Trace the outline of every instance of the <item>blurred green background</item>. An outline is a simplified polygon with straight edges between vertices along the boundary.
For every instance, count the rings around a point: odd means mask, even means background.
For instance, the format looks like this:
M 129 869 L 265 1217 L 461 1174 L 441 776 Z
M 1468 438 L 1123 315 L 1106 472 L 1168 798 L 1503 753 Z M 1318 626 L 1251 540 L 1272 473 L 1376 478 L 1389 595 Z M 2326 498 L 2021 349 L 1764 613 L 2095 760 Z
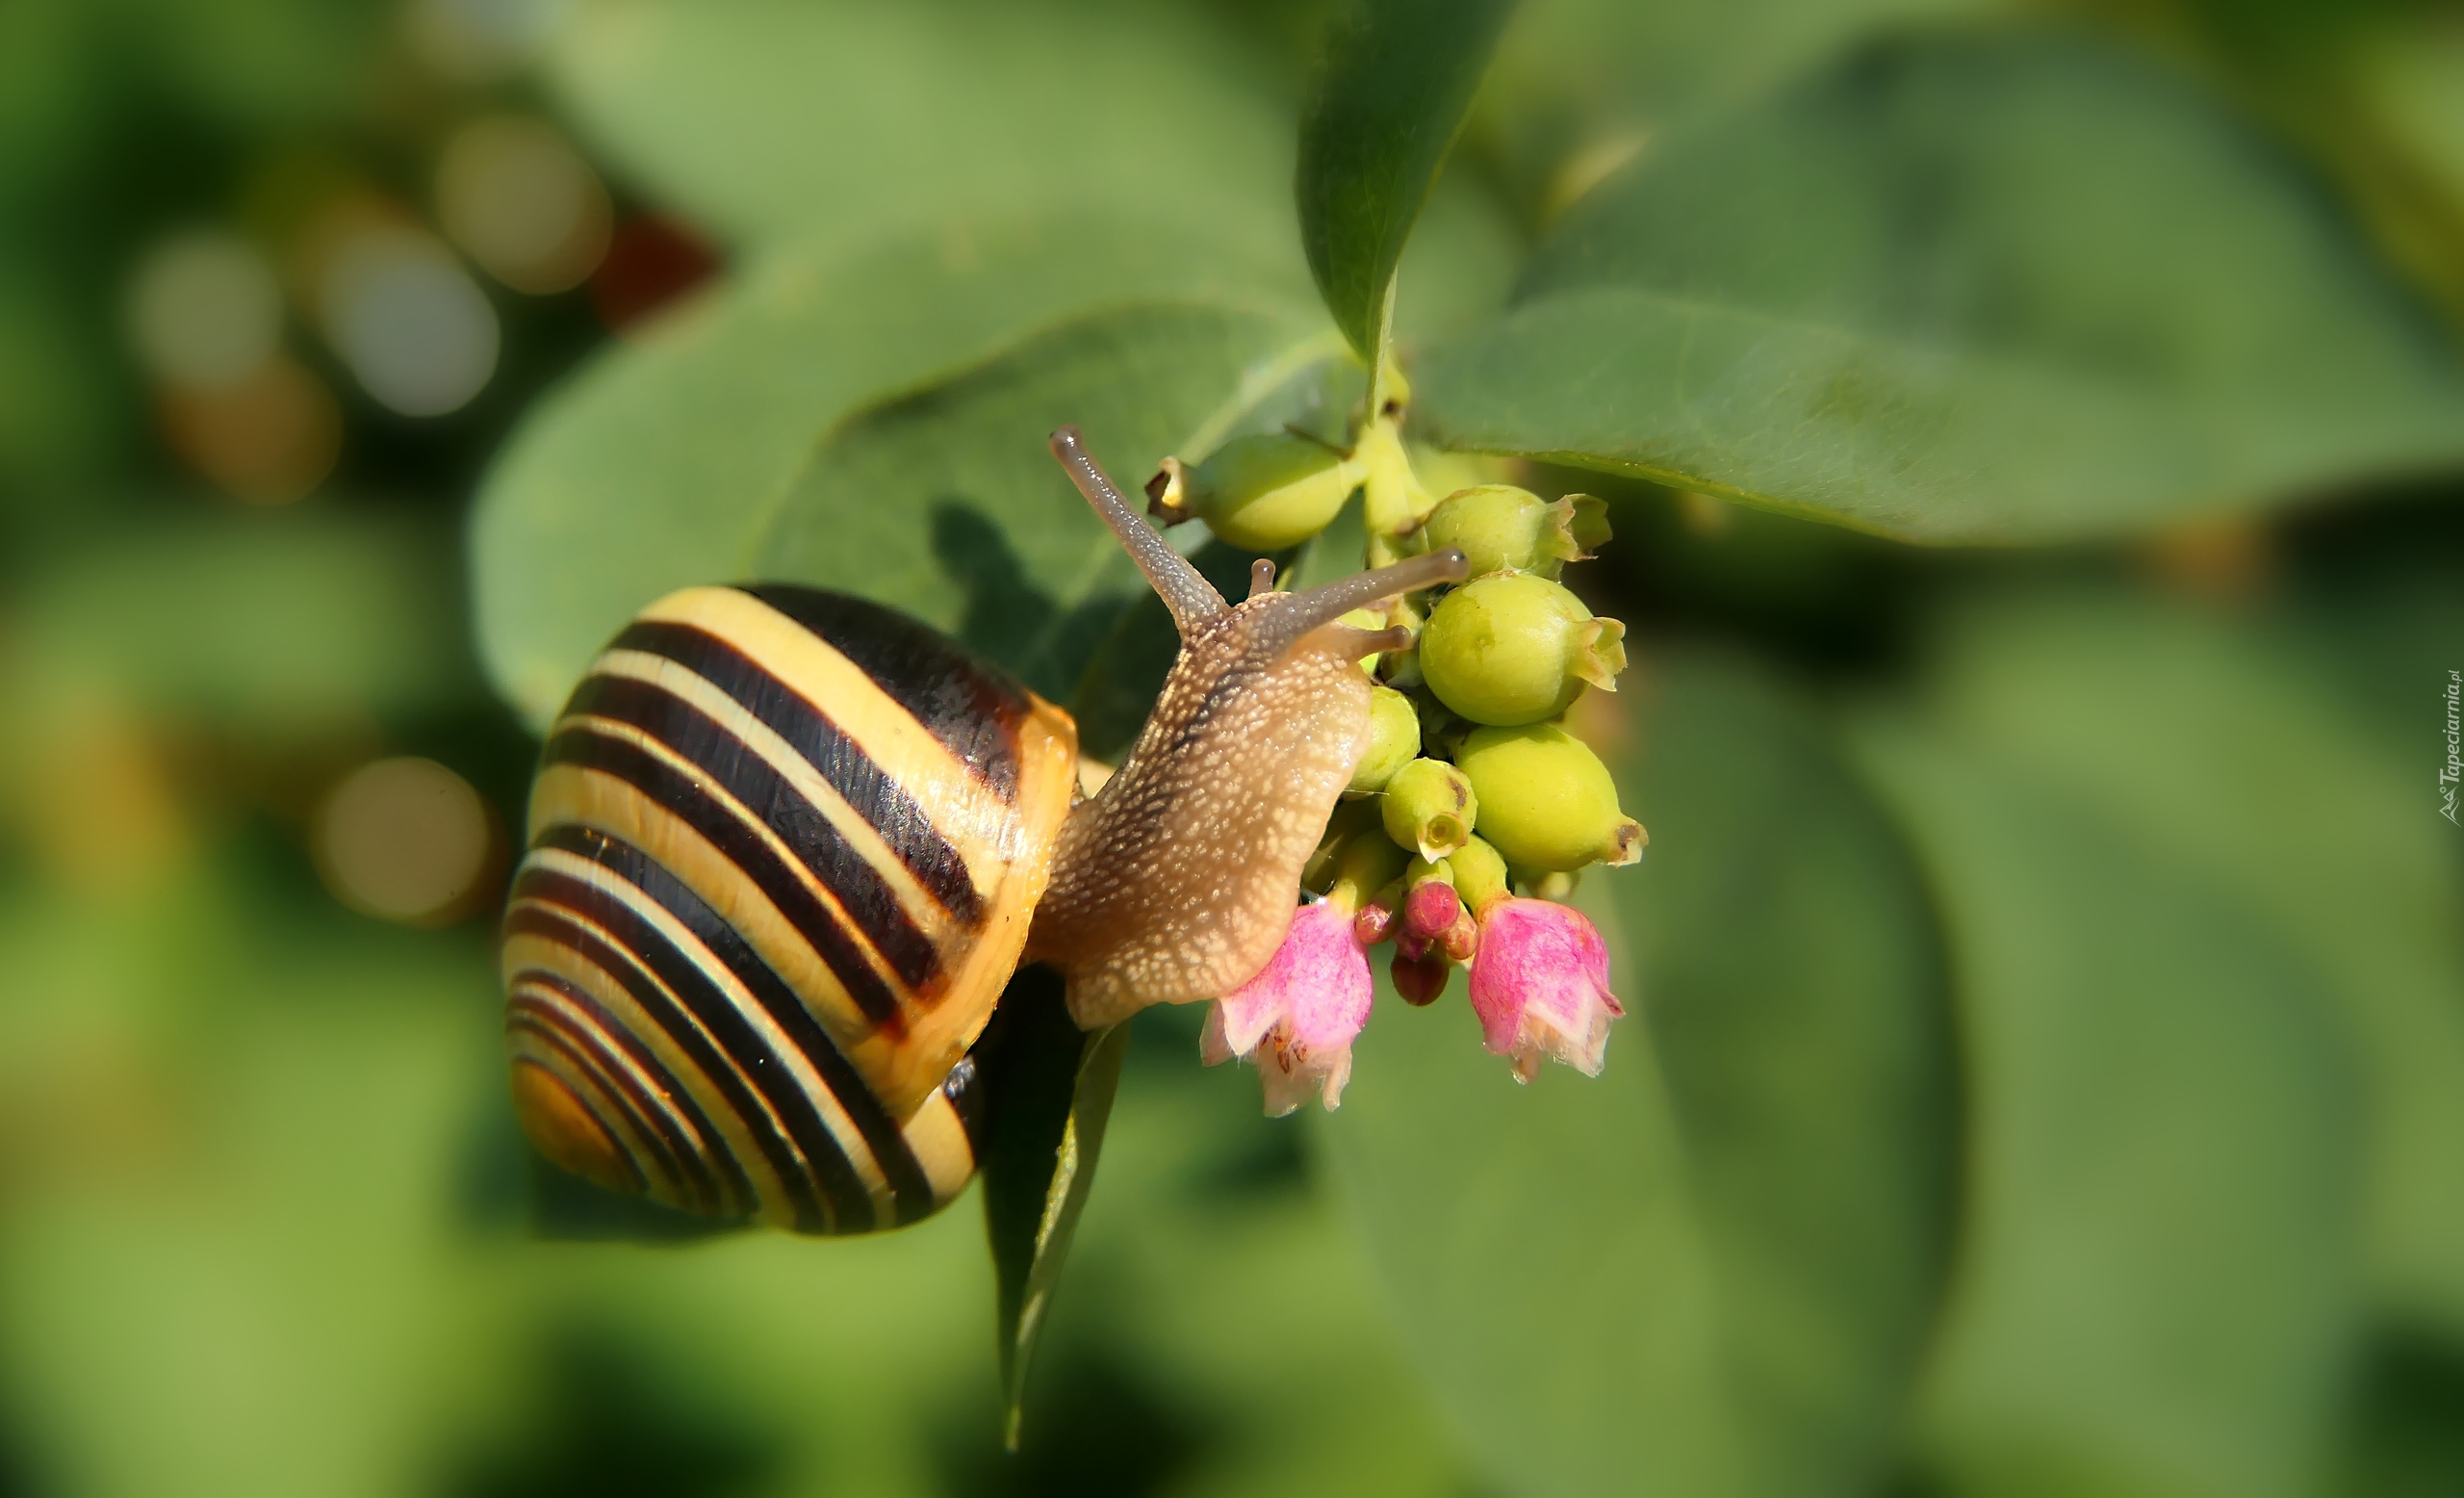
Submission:
M 990 1274 L 973 1201 L 900 1234 L 843 1243 L 691 1230 L 605 1201 L 530 1157 L 503 1098 L 491 922 L 540 727 L 599 640 L 667 586 L 765 573 L 885 596 L 1012 665 L 1117 746 L 1159 679 L 1157 616 L 1040 452 L 1044 429 L 1077 420 L 1124 478 L 1206 433 L 1306 412 L 1341 360 L 1296 237 L 1293 138 L 1325 14 L 1312 0 L 0 0 L 0 1491 L 49 1494 L 2464 1494 L 2464 837 L 2439 812 L 2450 684 L 2464 653 L 2464 9 L 2420 0 L 1532 0 L 1513 21 L 1402 268 L 1399 332 L 1422 437 L 1432 486 L 1489 475 L 1610 498 L 1619 538 L 1569 581 L 1633 630 L 1635 670 L 1580 720 L 1654 837 L 1648 862 L 1585 883 L 1629 1007 L 1604 1076 L 1513 1087 L 1455 994 L 1426 1013 L 1380 1004 L 1339 1115 L 1263 1121 L 1254 1077 L 1197 1066 L 1197 1013 L 1142 1016 L 1095 1191 L 1040 1354 L 1019 1455 L 1000 1450 Z M 1331 531 L 1304 571 L 1349 570 Z

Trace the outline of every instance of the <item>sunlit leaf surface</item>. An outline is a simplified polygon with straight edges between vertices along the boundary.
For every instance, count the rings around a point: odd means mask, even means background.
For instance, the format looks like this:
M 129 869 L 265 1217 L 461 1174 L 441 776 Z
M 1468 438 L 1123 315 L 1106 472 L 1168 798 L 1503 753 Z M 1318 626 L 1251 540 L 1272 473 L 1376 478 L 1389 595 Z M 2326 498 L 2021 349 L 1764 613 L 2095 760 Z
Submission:
M 943 630 L 1049 696 L 1067 700 L 1091 654 L 1125 606 L 1147 591 L 1135 567 L 1047 451 L 1046 434 L 1065 424 L 1081 426 L 1091 452 L 1127 488 L 1209 427 L 1238 422 L 1254 402 L 1322 364 L 1330 338 L 1316 320 L 1193 300 L 1132 305 L 1062 323 L 964 373 L 848 417 L 834 427 L 791 488 L 756 552 L 752 571 L 881 598 Z
M 542 725 L 593 654 L 635 610 L 676 586 L 745 579 L 765 558 L 759 537 L 781 515 L 796 474 L 833 422 L 855 407 L 991 354 L 1031 331 L 1081 310 L 1166 293 L 1219 297 L 1235 305 L 1307 307 L 1307 286 L 1289 249 L 1224 228 L 1087 215 L 956 220 L 938 231 L 847 254 L 811 245 L 781 251 L 733 286 L 664 322 L 640 346 L 612 350 L 534 413 L 494 468 L 474 517 L 475 584 L 484 656 L 498 685 Z M 834 578 L 867 570 L 854 552 Z M 928 517 L 909 510 L 903 522 L 919 533 Z M 864 521 L 875 529 L 900 524 L 896 513 Z
M 2350 226 L 2322 214 L 2298 167 L 2183 78 L 2083 40 L 2022 34 L 1873 45 L 1765 105 L 1669 140 L 1577 206 L 1536 252 L 1506 319 L 1432 355 L 1415 375 L 1420 413 L 1447 445 L 1597 466 L 1921 540 L 2048 540 L 2133 531 L 2186 515 L 2289 502 L 2337 481 L 2411 473 L 2464 461 L 2464 365 Z

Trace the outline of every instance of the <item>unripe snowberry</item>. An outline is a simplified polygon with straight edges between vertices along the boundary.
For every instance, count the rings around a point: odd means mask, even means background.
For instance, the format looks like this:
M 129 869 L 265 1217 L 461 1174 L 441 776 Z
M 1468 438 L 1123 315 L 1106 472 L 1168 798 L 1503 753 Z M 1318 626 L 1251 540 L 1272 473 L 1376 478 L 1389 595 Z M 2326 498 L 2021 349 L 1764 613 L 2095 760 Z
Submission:
M 1476 835 L 1447 860 L 1455 888 L 1465 906 L 1476 917 L 1493 901 L 1510 894 L 1511 889 L 1504 860 L 1487 840 Z
M 1455 492 L 1438 504 L 1424 525 L 1428 546 L 1460 548 L 1467 554 L 1474 576 L 1502 570 L 1524 571 L 1553 580 L 1566 561 L 1581 559 L 1607 538 L 1603 503 L 1593 497 L 1578 495 L 1548 503 L 1526 489 L 1507 485 L 1483 485 Z M 1597 536 L 1592 545 L 1581 544 L 1581 535 Z
M 1323 530 L 1363 478 L 1363 466 L 1317 442 L 1285 431 L 1235 437 L 1194 467 L 1170 458 L 1147 485 L 1151 511 L 1168 522 L 1193 516 L 1204 520 L 1212 532 L 1231 545 L 1265 553 L 1293 547 Z
M 1419 756 L 1422 745 L 1419 717 L 1410 700 L 1400 691 L 1378 685 L 1372 692 L 1370 744 L 1356 766 L 1346 794 L 1359 797 L 1382 791 L 1399 769 Z
M 1300 881 L 1303 891 L 1322 895 L 1327 892 L 1335 879 L 1338 862 L 1348 843 L 1358 835 L 1380 826 L 1380 807 L 1374 799 L 1339 802 L 1331 815 L 1318 846 L 1304 864 Z
M 1452 710 L 1478 723 L 1507 727 L 1537 722 L 1561 713 L 1589 684 L 1613 690 L 1615 676 L 1626 667 L 1621 622 L 1596 618 L 1562 585 L 1529 574 L 1501 573 L 1481 577 L 1448 594 L 1432 612 L 1420 640 L 1421 670 L 1431 691 Z
M 1415 759 L 1395 773 L 1380 798 L 1382 824 L 1387 835 L 1400 847 L 1415 850 L 1427 860 L 1443 859 L 1464 844 L 1477 820 L 1480 809 L 1471 780 L 1454 765 L 1429 759 Z
M 1642 826 L 1620 812 L 1614 781 L 1596 754 L 1554 723 L 1517 727 L 1483 727 L 1466 737 L 1456 762 L 1476 791 L 1478 835 L 1514 867 L 1535 871 L 1573 870 L 1598 861 L 1620 865 L 1637 861 L 1647 839 Z
M 1378 830 L 1372 829 L 1353 838 L 1339 855 L 1328 899 L 1347 911 L 1358 909 L 1401 877 L 1406 864 L 1406 854 Z

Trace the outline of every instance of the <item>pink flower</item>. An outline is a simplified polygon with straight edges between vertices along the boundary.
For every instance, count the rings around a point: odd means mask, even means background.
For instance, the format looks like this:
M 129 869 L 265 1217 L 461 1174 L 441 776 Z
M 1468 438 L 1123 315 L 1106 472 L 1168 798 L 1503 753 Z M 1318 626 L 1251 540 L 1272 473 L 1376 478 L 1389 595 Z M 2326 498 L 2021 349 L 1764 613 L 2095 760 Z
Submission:
M 1373 988 L 1365 954 L 1353 932 L 1353 914 L 1330 900 L 1299 907 L 1281 946 L 1261 972 L 1213 1004 L 1202 1040 L 1202 1058 L 1211 1066 L 1238 1056 L 1255 1061 L 1262 1074 L 1267 1114 L 1281 1117 L 1317 1094 L 1329 1111 L 1337 1107 L 1350 1070 L 1351 1043 L 1369 1017 Z
M 1490 902 L 1482 916 L 1480 937 L 1471 971 L 1471 1000 L 1481 1021 L 1487 1049 L 1513 1058 L 1518 1080 L 1527 1082 L 1536 1076 L 1544 1055 L 1595 1076 L 1602 1070 L 1609 1023 L 1625 1012 L 1610 992 L 1606 948 L 1590 921 L 1574 909 L 1540 899 L 1514 897 Z

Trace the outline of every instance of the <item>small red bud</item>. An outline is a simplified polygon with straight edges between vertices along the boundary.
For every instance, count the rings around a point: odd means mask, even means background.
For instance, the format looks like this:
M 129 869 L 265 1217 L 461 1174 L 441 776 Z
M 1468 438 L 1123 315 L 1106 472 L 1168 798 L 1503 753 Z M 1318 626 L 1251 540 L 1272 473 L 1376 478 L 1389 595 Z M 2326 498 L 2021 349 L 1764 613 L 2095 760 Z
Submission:
M 1354 940 L 1364 948 L 1374 946 L 1388 940 L 1393 933 L 1395 922 L 1395 911 L 1389 904 L 1374 902 L 1362 907 L 1353 917 Z
M 1461 899 L 1451 884 L 1429 878 L 1413 888 L 1406 898 L 1404 909 L 1404 924 L 1413 935 L 1424 940 L 1433 940 L 1447 932 L 1464 914 Z
M 1471 962 L 1477 951 L 1479 928 L 1471 912 L 1458 907 L 1454 921 L 1434 939 L 1436 945 L 1450 961 L 1459 964 Z
M 1399 995 L 1408 1003 L 1416 1007 L 1424 1007 L 1434 1002 L 1445 991 L 1451 973 L 1451 966 L 1439 955 L 1427 953 L 1416 958 L 1408 958 L 1399 953 L 1391 965 L 1390 972 Z

